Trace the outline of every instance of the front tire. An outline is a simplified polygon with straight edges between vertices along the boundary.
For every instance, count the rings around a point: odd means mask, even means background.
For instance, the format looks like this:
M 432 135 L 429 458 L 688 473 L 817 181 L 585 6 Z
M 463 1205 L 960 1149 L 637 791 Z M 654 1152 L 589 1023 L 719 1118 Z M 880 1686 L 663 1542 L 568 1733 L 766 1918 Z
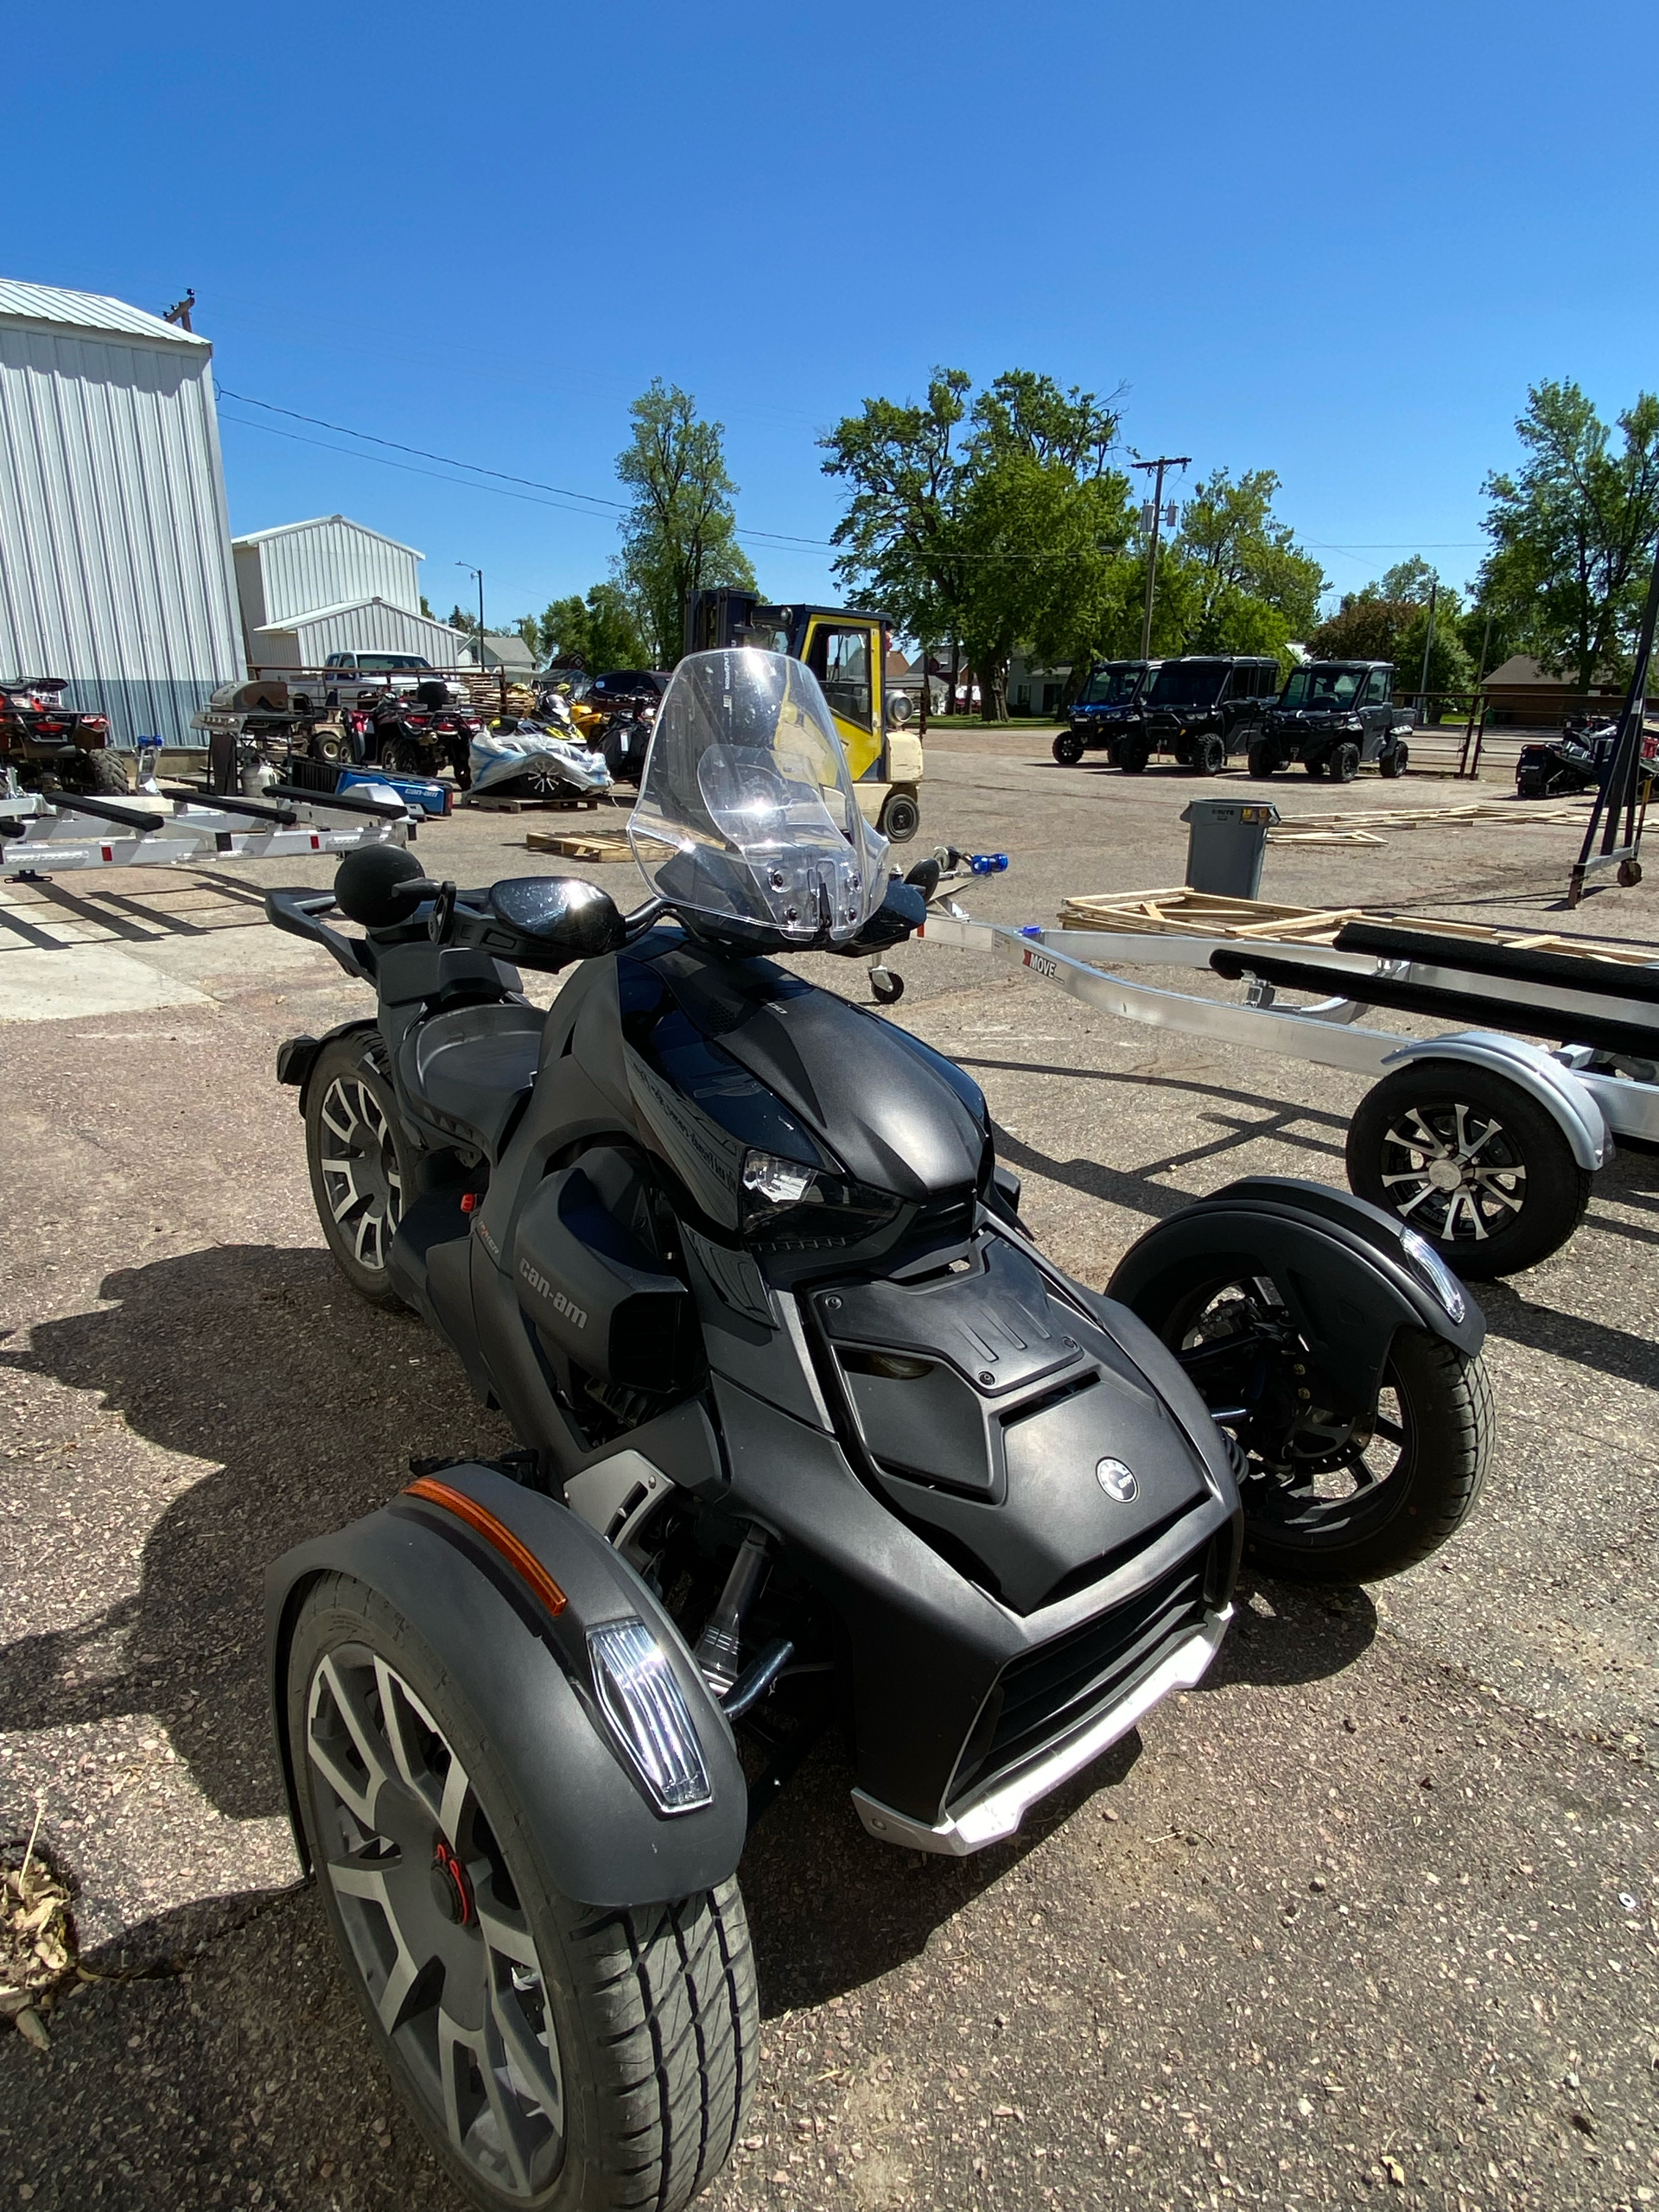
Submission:
M 1250 744 L 1247 755 L 1247 766 L 1249 775 L 1255 779 L 1268 779 L 1275 772 L 1278 764 L 1270 744 L 1266 740 L 1256 740 Z
M 900 843 L 908 842 L 915 836 L 920 823 L 919 804 L 914 792 L 894 788 L 888 795 L 881 810 L 878 827 L 890 842 Z
M 1309 777 L 1316 779 L 1323 778 L 1325 772 L 1325 762 L 1322 757 L 1310 757 L 1304 760 L 1302 764 L 1306 772 Z
M 1342 785 L 1351 783 L 1357 776 L 1360 762 L 1359 747 L 1351 741 L 1339 744 L 1333 749 L 1330 761 L 1330 773 L 1332 780 Z
M 1219 734 L 1210 733 L 1197 738 L 1192 747 L 1190 764 L 1192 772 L 1205 777 L 1214 777 L 1226 766 L 1227 750 L 1224 741 Z
M 332 1255 L 353 1290 L 369 1303 L 391 1307 L 402 1303 L 386 1269 L 389 1249 L 413 1185 L 414 1156 L 401 1130 L 393 1092 L 367 1058 L 365 1040 L 360 1034 L 334 1039 L 324 1047 L 312 1070 L 306 1096 L 307 1160 L 318 1217 Z
M 1145 772 L 1150 755 L 1150 747 L 1144 740 L 1127 738 L 1120 741 L 1118 750 L 1120 769 L 1123 774 L 1136 775 Z
M 757 2068 L 758 2002 L 745 1914 L 735 1881 L 675 1904 L 615 1911 L 589 1909 L 559 1892 L 517 1798 L 505 1748 L 491 1742 L 410 1622 L 374 1592 L 334 1573 L 311 1586 L 296 1621 L 287 1666 L 287 1713 L 301 1815 L 326 1913 L 379 2052 L 436 2158 L 480 2212 L 585 2212 L 638 2204 L 678 2212 L 722 2166 L 742 2126 Z
M 1057 764 L 1065 766 L 1078 765 L 1085 749 L 1083 739 L 1076 732 L 1065 731 L 1054 739 L 1052 748 L 1052 756 Z
M 1420 1329 L 1399 1328 L 1389 1346 L 1375 1404 L 1357 1413 L 1306 1403 L 1286 1429 L 1281 1418 L 1294 1381 L 1313 1368 L 1300 1338 L 1287 1338 L 1286 1312 L 1256 1280 L 1217 1279 L 1189 1290 L 1163 1314 L 1141 1313 L 1217 1404 L 1257 1402 L 1245 1419 L 1230 1421 L 1245 1520 L 1245 1556 L 1262 1571 L 1282 1580 L 1333 1585 L 1376 1580 L 1405 1570 L 1438 1549 L 1456 1531 L 1474 1504 L 1490 1459 L 1494 1427 L 1491 1393 L 1479 1359 Z
M 1484 1281 L 1533 1266 L 1567 1243 L 1585 1214 L 1592 1176 L 1579 1166 L 1558 1123 L 1545 1108 L 1514 1083 L 1478 1067 L 1452 1060 L 1416 1063 L 1389 1075 L 1369 1093 L 1352 1118 L 1345 1149 L 1349 1181 L 1356 1194 L 1395 1214 L 1423 1236 L 1460 1275 Z
M 1379 775 L 1385 779 L 1395 779 L 1404 775 L 1408 761 L 1408 747 L 1402 741 L 1378 759 Z

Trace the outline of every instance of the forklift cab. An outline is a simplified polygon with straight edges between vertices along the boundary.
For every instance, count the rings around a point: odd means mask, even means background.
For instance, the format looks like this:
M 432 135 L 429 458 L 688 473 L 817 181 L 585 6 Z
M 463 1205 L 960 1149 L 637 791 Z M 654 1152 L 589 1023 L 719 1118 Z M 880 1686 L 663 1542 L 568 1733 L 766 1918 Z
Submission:
M 923 747 L 918 734 L 889 722 L 886 663 L 889 628 L 882 616 L 870 612 L 801 605 L 764 605 L 751 594 L 725 588 L 697 591 L 688 607 L 684 650 L 689 652 L 747 645 L 800 658 L 814 671 L 830 709 L 850 769 L 861 812 L 893 843 L 914 837 L 920 819 L 918 788 L 923 775 Z

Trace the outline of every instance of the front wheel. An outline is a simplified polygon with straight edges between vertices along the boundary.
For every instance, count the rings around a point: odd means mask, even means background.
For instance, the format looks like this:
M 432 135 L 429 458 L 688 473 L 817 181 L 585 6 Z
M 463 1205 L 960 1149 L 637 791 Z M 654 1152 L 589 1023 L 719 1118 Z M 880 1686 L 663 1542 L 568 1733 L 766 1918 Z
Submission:
M 366 1058 L 365 1039 L 360 1035 L 336 1039 L 323 1048 L 312 1071 L 306 1096 L 307 1160 L 318 1217 L 332 1255 L 354 1291 L 370 1303 L 391 1306 L 402 1303 L 387 1271 L 388 1253 L 413 1185 L 413 1157 L 402 1133 L 391 1088 Z
M 649 2203 L 659 2212 L 679 2212 L 722 2166 L 742 2126 L 757 2065 L 758 2001 L 744 1910 L 735 1882 L 671 1904 L 605 1911 L 582 1905 L 557 1890 L 514 1789 L 508 1748 L 491 1741 L 409 1620 L 361 1583 L 332 1573 L 311 1586 L 295 1624 L 287 1674 L 287 1712 L 301 1815 L 326 1914 L 379 2053 L 438 2161 L 473 2206 L 566 2212 Z
M 1119 766 L 1123 774 L 1136 775 L 1145 772 L 1150 755 L 1150 748 L 1144 740 L 1127 739 L 1120 741 L 1118 750 Z
M 903 789 L 894 789 L 889 793 L 881 810 L 878 827 L 891 842 L 906 842 L 915 837 L 920 821 L 919 804 L 914 793 Z
M 1379 758 L 1378 769 L 1380 776 L 1385 779 L 1395 779 L 1404 775 L 1408 761 L 1408 748 L 1405 741 L 1400 741 Z
M 1266 740 L 1256 740 L 1250 744 L 1247 755 L 1247 766 L 1249 775 L 1254 779 L 1267 779 L 1274 773 L 1278 764 L 1272 747 Z
M 1081 760 L 1084 749 L 1084 741 L 1076 732 L 1067 731 L 1062 733 L 1054 739 L 1052 748 L 1052 756 L 1057 764 L 1068 766 L 1077 765 Z
M 1465 1278 L 1483 1281 L 1532 1266 L 1562 1246 L 1574 1232 L 1588 1203 L 1592 1176 L 1579 1166 L 1561 1128 L 1546 1108 L 1509 1079 L 1464 1062 L 1421 1061 L 1400 1069 L 1374 1086 L 1353 1116 L 1346 1144 L 1347 1176 L 1356 1194 L 1400 1217 Z
M 1219 773 L 1226 765 L 1227 753 L 1225 742 L 1219 734 L 1210 733 L 1197 738 L 1192 747 L 1190 764 L 1193 772 L 1205 777 L 1212 777 Z
M 1336 746 L 1331 756 L 1330 772 L 1332 780 L 1339 784 L 1349 784 L 1356 779 L 1360 763 L 1359 747 L 1350 741 Z
M 1393 1336 L 1374 1403 L 1361 1408 L 1325 1407 L 1302 1395 L 1301 1376 L 1317 1371 L 1270 1284 L 1261 1277 L 1201 1285 L 1161 1318 L 1145 1314 L 1232 1432 L 1245 1519 L 1245 1555 L 1264 1572 L 1284 1580 L 1337 1585 L 1374 1580 L 1406 1570 L 1440 1548 L 1455 1532 L 1474 1505 L 1491 1453 L 1494 1424 L 1491 1390 L 1480 1361 L 1425 1331 L 1402 1327 Z
M 1325 772 L 1325 764 L 1323 757 L 1309 757 L 1305 759 L 1302 764 L 1306 772 L 1309 777 L 1316 779 L 1323 778 Z

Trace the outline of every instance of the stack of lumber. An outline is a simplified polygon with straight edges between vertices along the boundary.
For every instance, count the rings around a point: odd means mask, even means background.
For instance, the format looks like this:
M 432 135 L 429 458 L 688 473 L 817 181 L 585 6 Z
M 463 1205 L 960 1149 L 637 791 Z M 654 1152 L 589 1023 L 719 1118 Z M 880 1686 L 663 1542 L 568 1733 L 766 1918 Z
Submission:
M 1338 830 L 1370 833 L 1434 826 L 1467 826 L 1503 823 L 1510 825 L 1584 823 L 1592 801 L 1586 798 L 1550 802 L 1526 802 L 1513 799 L 1478 801 L 1446 807 L 1351 810 L 1339 810 L 1281 818 L 1281 824 L 1268 832 L 1270 842 L 1333 842 L 1324 834 Z M 1371 835 L 1370 842 L 1382 842 Z

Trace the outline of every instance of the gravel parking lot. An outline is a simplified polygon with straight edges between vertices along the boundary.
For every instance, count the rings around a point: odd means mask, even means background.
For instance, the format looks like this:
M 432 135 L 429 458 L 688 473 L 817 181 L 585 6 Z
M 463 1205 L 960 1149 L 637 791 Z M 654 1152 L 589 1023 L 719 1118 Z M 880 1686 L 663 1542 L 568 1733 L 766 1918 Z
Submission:
M 764 2070 L 747 2135 L 711 2207 L 1203 2205 L 1635 2206 L 1659 2202 L 1659 1568 L 1655 1325 L 1659 1159 L 1621 1150 L 1572 1244 L 1530 1273 L 1480 1289 L 1502 1430 L 1495 1466 L 1470 1526 L 1439 1558 L 1385 1586 L 1313 1595 L 1248 1581 L 1237 1629 L 1205 1688 L 1160 1710 L 1013 1842 L 961 1865 L 892 1852 L 858 1827 L 839 1751 L 823 1746 L 753 1838 L 741 1872 L 761 1967 Z M 21 1837 L 45 1794 L 44 1841 L 74 1883 L 88 1980 L 50 2016 L 50 2051 L 0 2037 L 0 2190 L 35 2207 L 246 2205 L 349 2212 L 452 2204 L 372 2057 L 289 1844 L 264 1714 L 259 1578 L 276 1553 L 385 1498 L 416 1454 L 497 1451 L 509 1440 L 416 1319 L 357 1306 L 320 1245 L 292 1097 L 272 1080 L 276 1042 L 367 1007 L 327 959 L 262 925 L 267 884 L 329 879 L 321 860 L 0 886 L 0 1013 L 8 1181 L 0 1337 L 8 1540 L 0 1560 L 0 1821 Z M 1358 1078 L 1110 1021 L 972 956 L 922 944 L 893 957 L 908 988 L 893 1016 L 963 1063 L 987 1090 L 1035 1233 L 1065 1266 L 1098 1284 L 1134 1236 L 1187 1198 L 1253 1171 L 1343 1181 L 1342 1139 Z M 985 918 L 1051 921 L 1063 895 L 1179 883 L 1191 779 L 1053 767 L 1041 738 L 953 732 L 931 742 L 922 836 L 1012 856 L 964 900 Z M 1649 887 L 1558 909 L 1577 831 L 1516 822 L 1391 832 L 1381 848 L 1274 847 L 1262 887 L 1271 898 L 1592 933 L 1659 950 L 1659 906 Z M 523 849 L 530 817 L 476 815 L 423 832 L 425 865 L 472 883 L 562 866 Z M 1403 786 L 1275 785 L 1282 812 L 1457 802 L 1469 788 L 1414 776 Z M 861 999 L 861 967 L 817 958 L 819 978 Z M 615 866 L 583 869 L 626 899 L 639 879 Z

